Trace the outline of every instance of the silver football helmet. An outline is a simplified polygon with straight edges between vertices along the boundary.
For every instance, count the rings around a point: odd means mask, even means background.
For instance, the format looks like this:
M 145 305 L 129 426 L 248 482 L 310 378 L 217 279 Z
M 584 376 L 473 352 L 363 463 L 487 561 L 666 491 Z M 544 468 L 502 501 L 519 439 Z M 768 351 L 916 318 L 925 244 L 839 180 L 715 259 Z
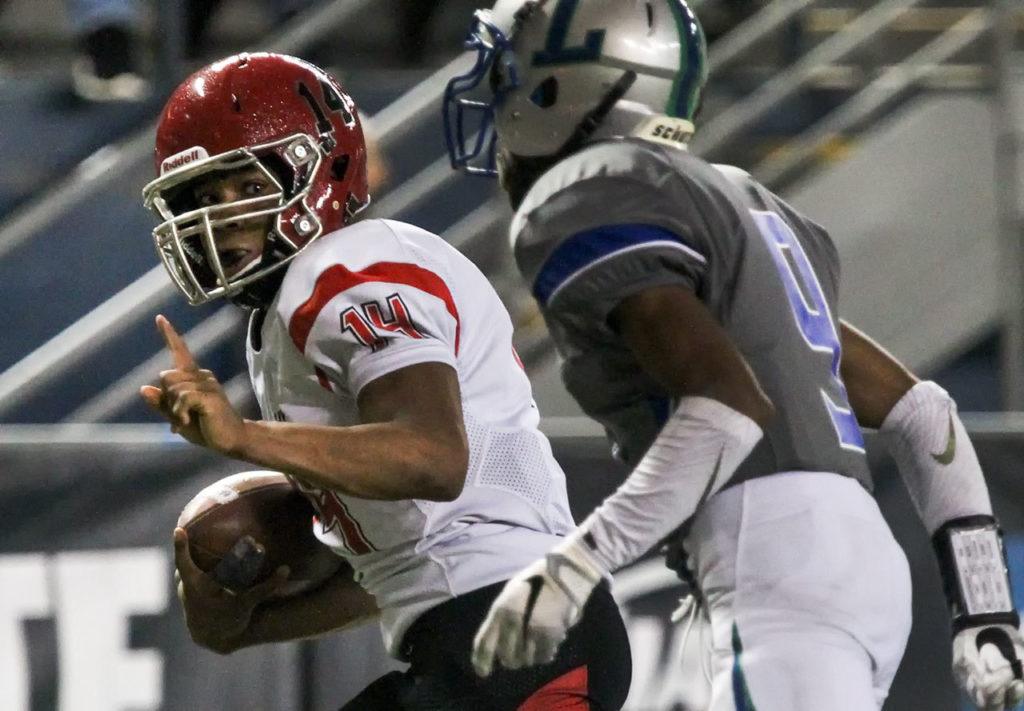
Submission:
M 477 53 L 476 63 L 468 73 L 451 79 L 445 92 L 444 113 L 447 140 L 452 166 L 477 174 L 496 174 L 496 140 L 507 152 L 523 158 L 565 155 L 593 140 L 649 132 L 652 139 L 684 144 L 693 132 L 693 121 L 707 76 L 706 42 L 700 24 L 684 0 L 498 0 L 493 9 L 476 11 L 466 46 Z

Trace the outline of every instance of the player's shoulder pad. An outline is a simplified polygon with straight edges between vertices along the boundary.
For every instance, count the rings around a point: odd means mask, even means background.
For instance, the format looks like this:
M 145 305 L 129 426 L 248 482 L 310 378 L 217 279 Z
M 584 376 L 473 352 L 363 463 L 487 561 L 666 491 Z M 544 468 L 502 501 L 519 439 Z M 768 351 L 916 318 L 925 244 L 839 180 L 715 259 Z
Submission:
M 375 219 L 360 222 L 324 236 L 307 247 L 288 265 L 274 309 L 277 317 L 287 325 L 297 346 L 302 350 L 318 317 L 329 304 L 332 312 L 360 307 L 382 298 L 382 291 L 405 292 L 403 297 L 410 307 L 420 301 L 420 319 L 426 319 L 425 311 L 438 310 L 439 317 L 448 314 L 458 322 L 454 299 L 445 280 L 445 259 L 440 254 L 439 245 L 448 246 L 441 238 L 417 227 L 396 221 Z
M 738 167 L 725 164 L 710 164 L 714 168 L 731 182 L 736 185 L 743 185 L 752 179 L 750 173 Z
M 615 140 L 596 143 L 562 160 L 543 174 L 529 190 L 517 212 L 515 220 L 523 220 L 535 210 L 563 191 L 576 189 L 582 183 L 595 179 L 634 181 L 656 183 L 659 175 L 664 173 L 665 160 L 654 150 L 638 141 Z
M 325 270 L 339 265 L 353 272 L 362 270 L 371 265 L 386 262 L 416 262 L 424 254 L 437 256 L 448 244 L 439 236 L 413 225 L 394 220 L 373 219 L 361 221 L 323 236 L 303 250 L 289 265 L 282 286 L 282 306 L 287 304 L 291 294 L 308 294 Z
M 381 261 L 396 261 L 401 258 L 402 251 L 401 244 L 387 221 L 373 219 L 358 222 L 322 236 L 303 250 L 287 266 L 277 302 L 277 313 L 287 321 L 293 312 L 310 297 L 324 273 L 333 268 L 356 272 L 370 264 Z
M 663 152 L 662 147 L 641 140 L 621 139 L 595 143 L 559 162 L 540 177 L 529 190 L 513 219 L 510 228 L 510 240 L 515 247 L 522 239 L 535 240 L 540 235 L 525 236 L 531 223 L 536 220 L 537 214 L 543 208 L 552 204 L 555 198 L 562 198 L 561 203 L 575 203 L 580 212 L 587 212 L 589 203 L 607 198 L 608 193 L 634 189 L 654 191 L 673 169 Z M 595 184 L 601 184 L 602 190 L 593 190 Z M 602 204 L 594 204 L 592 208 L 601 208 Z

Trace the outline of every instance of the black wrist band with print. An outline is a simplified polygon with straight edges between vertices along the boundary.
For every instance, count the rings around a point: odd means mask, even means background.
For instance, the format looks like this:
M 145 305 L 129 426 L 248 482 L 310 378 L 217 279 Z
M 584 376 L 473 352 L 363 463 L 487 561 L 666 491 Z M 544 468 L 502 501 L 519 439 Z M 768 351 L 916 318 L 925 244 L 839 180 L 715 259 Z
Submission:
M 1013 602 L 1009 579 L 1002 533 L 995 518 L 986 514 L 953 519 L 947 522 L 935 533 L 932 540 L 938 557 L 945 593 L 950 606 L 954 634 L 965 628 L 991 624 L 1007 624 L 1017 627 L 1020 621 Z

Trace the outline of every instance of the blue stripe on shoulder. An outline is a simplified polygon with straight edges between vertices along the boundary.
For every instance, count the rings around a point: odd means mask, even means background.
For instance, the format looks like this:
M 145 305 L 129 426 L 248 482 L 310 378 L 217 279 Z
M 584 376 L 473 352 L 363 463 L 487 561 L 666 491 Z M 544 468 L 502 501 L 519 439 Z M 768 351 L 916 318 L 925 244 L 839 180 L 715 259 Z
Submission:
M 678 235 L 662 227 L 643 224 L 624 224 L 599 227 L 578 233 L 563 241 L 549 256 L 536 277 L 533 287 L 533 294 L 542 305 L 546 306 L 553 293 L 573 275 L 595 262 L 619 251 L 652 242 L 667 241 L 682 243 Z

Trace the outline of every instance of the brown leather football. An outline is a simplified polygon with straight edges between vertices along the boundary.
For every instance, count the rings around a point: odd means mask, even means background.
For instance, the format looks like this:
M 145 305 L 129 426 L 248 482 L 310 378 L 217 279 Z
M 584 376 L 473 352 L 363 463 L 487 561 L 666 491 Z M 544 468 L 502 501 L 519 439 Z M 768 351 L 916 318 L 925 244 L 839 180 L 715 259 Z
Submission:
M 176 523 L 188 533 L 190 555 L 199 568 L 218 577 L 225 572 L 225 566 L 217 567 L 244 536 L 251 536 L 265 553 L 261 562 L 258 555 L 247 561 L 255 565 L 243 582 L 219 580 L 229 587 L 238 588 L 265 580 L 282 565 L 289 566 L 291 574 L 278 596 L 295 595 L 317 586 L 337 572 L 345 561 L 316 539 L 313 533 L 313 507 L 306 497 L 298 491 L 288 478 L 278 472 L 255 471 L 236 474 L 222 479 L 199 492 L 185 507 Z

